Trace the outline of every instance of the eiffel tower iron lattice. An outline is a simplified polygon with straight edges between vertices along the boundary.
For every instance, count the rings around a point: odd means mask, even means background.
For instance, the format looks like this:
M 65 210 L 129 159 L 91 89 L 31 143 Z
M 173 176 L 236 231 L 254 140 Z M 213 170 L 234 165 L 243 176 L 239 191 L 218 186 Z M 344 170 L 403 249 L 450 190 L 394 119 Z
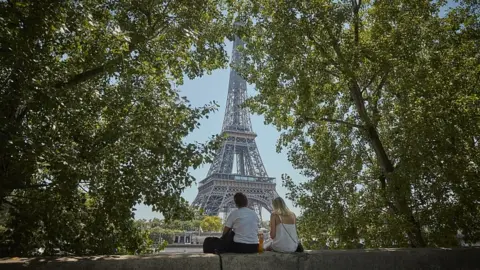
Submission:
M 271 213 L 271 201 L 278 195 L 275 189 L 275 177 L 268 177 L 255 141 L 257 135 L 253 131 L 248 109 L 241 106 L 247 97 L 247 82 L 231 68 L 230 74 L 228 93 L 222 131 L 222 135 L 225 135 L 225 140 L 218 150 L 205 179 L 199 182 L 199 191 L 192 205 L 202 208 L 207 215 L 216 215 L 223 214 L 227 216 L 235 207 L 233 200 L 233 195 L 238 192 L 242 192 L 247 196 L 249 203 L 248 207 L 256 211 L 262 221 L 262 207 Z M 235 36 L 231 62 L 236 65 L 242 58 L 238 48 L 244 46 L 244 42 L 239 38 Z

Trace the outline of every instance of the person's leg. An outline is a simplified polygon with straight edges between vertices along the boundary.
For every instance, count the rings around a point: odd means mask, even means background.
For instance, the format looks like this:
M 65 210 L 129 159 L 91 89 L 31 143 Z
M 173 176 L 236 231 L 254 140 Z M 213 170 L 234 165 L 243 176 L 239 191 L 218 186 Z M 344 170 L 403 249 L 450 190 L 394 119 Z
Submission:
M 268 240 L 264 243 L 264 250 L 267 251 L 272 251 L 272 245 L 273 241 L 270 239 Z
M 259 245 L 260 244 L 248 244 L 248 246 L 249 246 L 247 250 L 248 250 L 248 253 L 258 253 Z
M 258 244 L 249 244 L 237 243 L 237 247 L 238 247 L 237 253 L 257 253 L 258 251 Z
M 227 252 L 230 253 L 242 253 L 237 250 L 241 250 L 240 249 L 239 245 L 241 245 L 240 243 L 232 242 L 230 246 L 229 247 Z
M 239 243 L 233 242 L 228 251 L 230 253 L 257 253 L 258 251 L 258 244 L 249 244 Z

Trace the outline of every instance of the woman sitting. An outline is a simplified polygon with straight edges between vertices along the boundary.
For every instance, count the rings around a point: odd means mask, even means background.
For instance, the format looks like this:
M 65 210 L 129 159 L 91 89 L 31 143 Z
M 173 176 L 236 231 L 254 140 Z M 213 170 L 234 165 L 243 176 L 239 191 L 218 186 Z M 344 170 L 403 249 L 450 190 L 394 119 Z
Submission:
M 299 242 L 296 227 L 296 217 L 294 213 L 287 207 L 284 201 L 281 197 L 278 197 L 272 201 L 273 211 L 270 218 L 270 234 L 271 240 L 265 244 L 265 250 L 280 252 L 296 252 Z
M 233 230 L 234 234 L 233 242 L 230 246 L 228 251 L 235 253 L 258 253 L 258 228 L 259 220 L 256 212 L 251 209 L 247 208 L 248 202 L 247 197 L 242 193 L 236 193 L 234 196 L 234 201 L 238 209 L 231 212 L 227 219 L 224 229 L 224 235 L 231 229 Z

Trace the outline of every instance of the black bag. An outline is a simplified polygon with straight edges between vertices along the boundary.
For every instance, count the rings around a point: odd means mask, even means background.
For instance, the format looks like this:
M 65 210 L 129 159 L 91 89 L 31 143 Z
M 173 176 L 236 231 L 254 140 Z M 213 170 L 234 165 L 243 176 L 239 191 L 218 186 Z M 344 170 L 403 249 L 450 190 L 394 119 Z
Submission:
M 216 253 L 216 250 L 221 249 L 222 245 L 222 241 L 220 238 L 216 237 L 206 237 L 203 243 L 203 252 L 206 253 Z
M 233 245 L 233 239 L 235 234 L 230 228 L 230 230 L 223 234 L 220 238 L 216 237 L 206 237 L 203 243 L 203 252 L 205 253 L 209 253 L 218 254 L 228 252 L 231 248 L 232 243 Z
M 304 252 L 304 249 L 302 244 L 300 243 L 302 242 L 298 242 L 298 244 L 297 248 L 295 252 Z

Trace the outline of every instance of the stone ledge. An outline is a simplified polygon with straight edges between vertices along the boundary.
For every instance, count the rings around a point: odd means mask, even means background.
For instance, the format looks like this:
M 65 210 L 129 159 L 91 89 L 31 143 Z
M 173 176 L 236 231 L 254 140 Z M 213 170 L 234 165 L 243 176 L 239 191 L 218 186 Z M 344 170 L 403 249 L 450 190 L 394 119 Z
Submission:
M 457 248 L 459 249 L 389 249 L 367 250 L 355 250 L 316 252 L 312 253 L 306 258 L 305 263 L 302 269 L 306 269 L 310 270 L 317 269 L 390 269 L 436 269 L 440 270 L 447 269 L 480 269 L 480 249 L 473 248 L 469 249 Z
M 456 249 L 392 249 L 360 250 L 339 250 L 309 251 L 299 254 L 291 254 L 268 252 L 261 254 L 224 254 L 220 256 L 209 254 L 166 254 L 142 256 L 107 256 L 85 257 L 47 258 L 34 258 L 0 259 L 0 269 L 42 269 L 67 269 L 71 270 L 90 269 L 102 270 L 131 269 L 189 270 L 194 269 L 223 270 L 242 270 L 265 269 L 283 270 L 346 269 L 416 269 L 462 269 L 466 270 L 480 269 L 480 248 L 460 248 Z
M 346 269 L 366 270 L 375 269 L 383 269 L 387 270 L 394 269 L 434 269 L 438 270 L 449 269 L 462 269 L 467 270 L 476 269 L 480 269 L 480 248 L 459 248 L 455 249 L 376 249 L 354 250 L 333 250 L 309 251 L 302 254 L 286 254 L 270 252 L 263 254 L 244 255 L 232 254 L 226 254 L 222 255 L 222 262 L 223 270 L 243 269 L 247 270 L 258 269 L 291 270 L 306 270 L 329 269 L 335 270 Z
M 70 257 L 48 258 L 34 258 L 30 259 L 26 258 L 0 259 L 0 269 L 10 270 L 15 270 L 19 269 L 26 270 L 30 269 L 47 270 L 58 270 L 62 269 L 77 270 L 91 269 L 92 270 L 153 270 L 173 270 L 178 269 L 182 270 L 199 269 L 205 269 L 220 270 L 220 261 L 218 256 L 213 254 L 166 254 L 139 256 L 106 256 L 84 257 Z

